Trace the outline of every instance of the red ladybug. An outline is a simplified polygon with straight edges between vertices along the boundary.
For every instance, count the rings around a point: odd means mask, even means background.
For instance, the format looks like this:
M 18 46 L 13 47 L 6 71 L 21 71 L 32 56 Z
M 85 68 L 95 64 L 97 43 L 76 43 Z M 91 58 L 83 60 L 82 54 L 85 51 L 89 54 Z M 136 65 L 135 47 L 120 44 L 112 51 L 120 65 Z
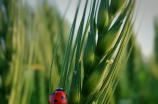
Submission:
M 66 93 L 65 93 L 63 88 L 58 88 L 50 95 L 49 100 L 49 104 L 67 104 L 67 97 Z

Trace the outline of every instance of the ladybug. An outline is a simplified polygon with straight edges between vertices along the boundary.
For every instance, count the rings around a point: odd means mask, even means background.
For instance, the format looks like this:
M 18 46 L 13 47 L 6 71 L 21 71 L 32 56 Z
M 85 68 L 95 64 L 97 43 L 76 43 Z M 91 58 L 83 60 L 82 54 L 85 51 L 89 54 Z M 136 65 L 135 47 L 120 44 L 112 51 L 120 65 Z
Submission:
M 49 104 L 67 104 L 67 97 L 66 93 L 65 93 L 63 88 L 58 88 L 50 95 L 49 100 Z

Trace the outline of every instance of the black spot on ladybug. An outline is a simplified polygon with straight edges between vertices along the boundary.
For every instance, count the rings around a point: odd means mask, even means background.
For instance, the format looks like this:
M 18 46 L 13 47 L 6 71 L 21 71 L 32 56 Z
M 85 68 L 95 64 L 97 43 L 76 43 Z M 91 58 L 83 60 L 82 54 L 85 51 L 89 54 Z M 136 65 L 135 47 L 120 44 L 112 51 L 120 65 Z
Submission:
M 55 99 L 54 102 L 57 102 L 59 100 Z
M 63 96 L 60 98 L 65 99 L 65 97 Z

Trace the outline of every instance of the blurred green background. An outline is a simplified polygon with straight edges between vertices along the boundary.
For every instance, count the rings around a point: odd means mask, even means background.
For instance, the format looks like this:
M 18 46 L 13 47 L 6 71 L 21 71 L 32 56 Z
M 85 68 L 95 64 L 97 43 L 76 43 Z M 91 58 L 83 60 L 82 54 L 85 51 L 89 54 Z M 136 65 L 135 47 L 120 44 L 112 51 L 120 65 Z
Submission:
M 0 0 L 0 104 L 47 104 L 49 96 L 49 77 L 50 73 L 49 71 L 51 63 L 53 52 L 58 34 L 61 34 L 55 59 L 53 68 L 52 85 L 52 91 L 58 87 L 59 76 L 61 71 L 61 66 L 63 59 L 64 52 L 67 40 L 71 25 L 71 22 L 68 22 L 69 19 L 62 20 L 63 16 L 62 15 L 63 13 L 59 12 L 59 7 L 56 5 L 52 5 L 52 2 L 45 0 L 39 0 L 33 3 L 28 0 Z M 158 18 L 154 17 L 152 21 L 153 21 L 154 38 L 153 42 L 154 51 L 146 58 L 142 53 L 141 46 L 138 41 L 134 41 L 137 36 L 137 32 L 138 31 L 134 32 L 126 50 L 126 53 L 129 53 L 130 46 L 134 46 L 126 66 L 124 70 L 120 81 L 116 89 L 110 104 L 158 104 Z M 128 57 L 125 53 L 124 57 Z M 72 19 L 74 14 L 72 12 Z

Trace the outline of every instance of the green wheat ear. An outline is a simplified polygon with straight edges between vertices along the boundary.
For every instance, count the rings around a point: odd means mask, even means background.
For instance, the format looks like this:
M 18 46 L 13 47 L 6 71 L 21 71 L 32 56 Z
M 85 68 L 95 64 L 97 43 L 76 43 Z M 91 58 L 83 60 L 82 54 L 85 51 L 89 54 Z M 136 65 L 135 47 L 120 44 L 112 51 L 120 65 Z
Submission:
M 74 38 L 74 30 L 76 26 L 77 17 L 80 4 L 80 0 L 79 1 L 77 6 L 75 15 L 74 19 L 69 36 L 66 48 L 62 67 L 61 72 L 59 86 L 64 88 L 68 94 L 68 103 L 71 104 L 105 104 L 109 103 L 114 91 L 118 81 L 118 76 L 120 76 L 122 70 L 120 69 L 121 65 L 122 58 L 124 51 L 131 36 L 131 32 L 133 28 L 133 24 L 132 22 L 135 0 L 129 0 L 129 2 L 126 0 L 110 0 L 101 0 L 95 1 L 97 0 L 91 0 L 90 9 L 86 25 L 85 22 L 85 17 L 86 11 L 88 7 L 87 5 L 90 1 L 86 0 L 85 6 L 80 24 L 78 29 L 77 36 Z M 73 45 L 73 38 L 75 40 Z M 86 33 L 89 28 L 88 34 Z
M 99 35 L 103 32 L 107 32 L 108 29 L 111 21 L 110 20 L 109 7 L 108 2 L 109 4 L 109 0 L 101 0 L 101 1 L 98 12 L 97 19 L 97 26 Z

